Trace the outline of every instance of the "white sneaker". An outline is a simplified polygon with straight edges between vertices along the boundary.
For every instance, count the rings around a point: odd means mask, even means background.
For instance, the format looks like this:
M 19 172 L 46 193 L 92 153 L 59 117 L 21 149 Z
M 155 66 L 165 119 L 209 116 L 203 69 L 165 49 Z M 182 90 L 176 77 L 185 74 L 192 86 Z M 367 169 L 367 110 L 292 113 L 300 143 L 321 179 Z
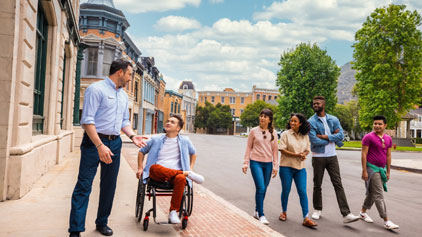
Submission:
M 349 214 L 343 217 L 343 223 L 349 223 L 354 222 L 362 218 L 359 217 L 361 216 L 355 216 L 354 214 L 350 213 Z
M 363 212 L 365 213 L 360 212 L 360 218 L 366 222 L 371 223 L 375 222 L 373 220 L 373 218 L 372 220 L 366 212 Z
M 203 183 L 204 182 L 204 178 L 203 176 L 193 172 L 194 171 L 189 171 L 189 173 L 188 178 L 189 178 L 193 181 L 199 184 Z
M 316 220 L 320 219 L 322 212 L 321 210 L 315 210 L 311 217 L 313 218 L 311 219 L 316 219 Z
M 392 222 L 393 221 L 387 220 L 389 221 L 386 221 L 384 226 L 385 228 L 390 230 L 393 229 L 397 229 L 400 227 Z
M 178 215 L 176 211 L 175 210 L 171 210 L 173 211 L 170 211 L 169 216 L 169 223 L 173 224 L 177 224 L 181 223 Z
M 265 216 L 261 216 L 260 218 L 259 216 L 259 221 L 263 224 L 268 225 L 269 223 L 267 219 L 266 220 Z
M 257 211 L 255 211 L 253 217 L 258 220 L 259 220 L 259 215 Z

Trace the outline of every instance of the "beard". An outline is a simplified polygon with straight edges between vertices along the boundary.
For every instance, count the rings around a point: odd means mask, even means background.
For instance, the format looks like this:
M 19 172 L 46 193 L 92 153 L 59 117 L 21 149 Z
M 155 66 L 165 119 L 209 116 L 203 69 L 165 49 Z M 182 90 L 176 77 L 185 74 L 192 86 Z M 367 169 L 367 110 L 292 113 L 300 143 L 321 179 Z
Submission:
M 317 108 L 313 108 L 314 112 L 318 113 L 323 111 L 324 108 L 323 107 L 319 107 Z

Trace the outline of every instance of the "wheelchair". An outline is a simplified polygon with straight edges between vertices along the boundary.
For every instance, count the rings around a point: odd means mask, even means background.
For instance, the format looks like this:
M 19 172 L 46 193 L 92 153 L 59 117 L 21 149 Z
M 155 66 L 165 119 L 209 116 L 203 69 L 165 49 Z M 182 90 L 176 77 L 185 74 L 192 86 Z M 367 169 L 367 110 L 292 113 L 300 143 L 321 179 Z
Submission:
M 173 185 L 168 182 L 159 182 L 148 178 L 144 184 L 142 177 L 138 182 L 135 213 L 138 223 L 142 220 L 144 208 L 145 198 L 147 196 L 150 202 L 152 198 L 152 208 L 146 212 L 143 221 L 143 230 L 147 231 L 149 223 L 150 217 L 150 213 L 153 212 L 153 219 L 155 224 L 171 224 L 167 222 L 158 222 L 156 219 L 157 210 L 156 199 L 157 196 L 172 196 L 173 189 Z M 179 212 L 179 218 L 183 218 L 181 222 L 183 230 L 187 227 L 189 216 L 191 215 L 193 207 L 193 185 L 191 188 L 187 182 L 182 198 L 181 205 Z

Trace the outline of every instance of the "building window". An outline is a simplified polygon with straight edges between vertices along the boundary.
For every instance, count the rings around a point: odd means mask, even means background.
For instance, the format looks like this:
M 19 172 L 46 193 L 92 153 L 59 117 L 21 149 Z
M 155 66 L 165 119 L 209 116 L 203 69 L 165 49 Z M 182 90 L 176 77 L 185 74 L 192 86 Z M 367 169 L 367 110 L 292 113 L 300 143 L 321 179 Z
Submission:
M 235 109 L 231 109 L 231 115 L 234 116 L 235 114 Z
M 203 100 L 203 96 L 200 97 L 201 103 Z
M 241 104 L 244 104 L 244 97 L 241 97 Z
M 94 76 L 98 75 L 97 74 L 97 70 L 98 54 L 98 48 L 88 48 L 88 58 L 87 71 L 87 75 Z
M 242 109 L 240 109 L 240 114 L 242 114 L 244 110 Z
M 102 75 L 105 77 L 109 76 L 110 67 L 112 62 L 114 58 L 114 50 L 106 48 L 104 49 L 103 60 Z
M 138 114 L 134 113 L 133 116 L 133 123 L 132 121 L 133 129 L 136 130 L 137 130 L 138 122 Z
M 46 70 L 47 47 L 48 33 L 48 23 L 45 16 L 41 6 L 39 3 L 38 8 L 37 19 L 36 42 L 36 59 L 34 93 L 33 119 L 33 134 L 39 134 L 43 132 L 43 128 L 44 116 L 43 117 L 44 101 L 45 78 Z
M 264 102 L 266 99 L 266 95 L 263 95 L 262 98 Z
M 256 96 L 256 100 L 260 100 L 260 94 L 257 94 Z
M 215 101 L 215 96 L 211 96 L 211 102 L 214 103 Z
M 268 100 L 271 100 L 272 96 L 270 94 L 268 97 Z
M 183 85 L 183 89 L 186 90 L 188 89 L 188 87 L 185 83 L 185 85 Z
M 235 104 L 235 97 L 230 97 L 230 104 Z
M 175 103 L 171 102 L 171 113 L 173 113 L 173 108 L 174 104 Z
M 204 100 L 205 98 L 205 103 L 207 101 L 207 97 L 205 95 Z
M 60 118 L 61 118 L 60 122 L 60 126 L 62 130 L 63 129 L 64 113 L 64 104 L 65 84 L 66 66 L 66 50 L 64 50 L 63 64 L 62 83 L 61 107 Z
M 135 81 L 134 90 L 135 103 L 136 102 L 138 102 L 138 81 Z
M 180 114 L 180 107 L 181 107 L 179 103 L 178 105 L 178 114 Z
M 221 103 L 224 104 L 225 102 L 225 97 L 223 95 L 221 98 Z
M 277 98 L 277 96 L 274 96 L 274 100 L 278 99 Z

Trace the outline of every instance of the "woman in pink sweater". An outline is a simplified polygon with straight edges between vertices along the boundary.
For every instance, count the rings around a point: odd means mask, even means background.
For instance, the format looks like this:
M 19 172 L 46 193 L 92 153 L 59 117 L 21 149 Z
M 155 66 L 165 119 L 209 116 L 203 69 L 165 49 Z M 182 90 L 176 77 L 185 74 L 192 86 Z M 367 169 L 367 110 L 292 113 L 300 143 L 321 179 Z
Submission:
M 260 112 L 259 121 L 259 126 L 252 128 L 249 134 L 246 151 L 244 157 L 244 161 L 242 170 L 246 174 L 249 165 L 250 167 L 254 182 L 256 187 L 255 200 L 256 204 L 254 216 L 255 218 L 260 220 L 261 223 L 268 225 L 269 223 L 265 217 L 263 210 L 263 204 L 267 187 L 270 181 L 271 175 L 273 178 L 277 175 L 278 165 L 277 134 L 273 127 L 273 112 L 269 109 L 264 109 Z

